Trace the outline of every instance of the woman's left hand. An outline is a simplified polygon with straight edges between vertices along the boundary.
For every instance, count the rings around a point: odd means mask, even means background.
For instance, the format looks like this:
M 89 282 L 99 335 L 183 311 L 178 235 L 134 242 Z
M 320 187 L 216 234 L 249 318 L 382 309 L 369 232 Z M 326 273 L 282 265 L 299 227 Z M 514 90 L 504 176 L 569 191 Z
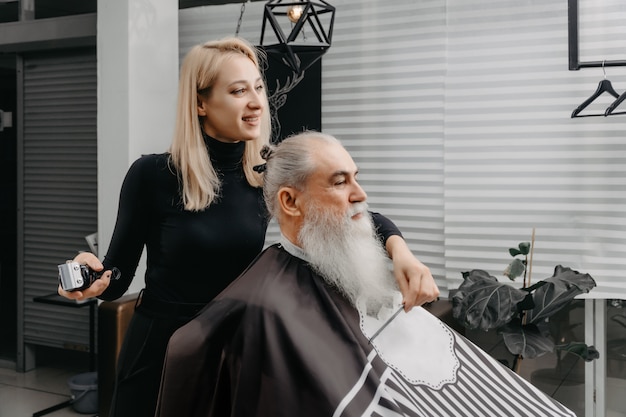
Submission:
M 393 272 L 403 297 L 404 310 L 408 312 L 413 307 L 437 300 L 440 294 L 439 290 L 431 273 L 429 268 L 417 259 L 412 253 L 403 238 L 399 236 L 392 236 L 387 239 L 386 245 L 387 251 L 393 262 Z

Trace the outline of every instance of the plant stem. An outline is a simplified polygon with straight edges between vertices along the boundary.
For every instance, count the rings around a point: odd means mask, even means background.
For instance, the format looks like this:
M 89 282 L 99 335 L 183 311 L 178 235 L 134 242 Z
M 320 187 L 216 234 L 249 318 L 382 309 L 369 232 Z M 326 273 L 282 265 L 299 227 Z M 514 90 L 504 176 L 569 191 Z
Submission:
M 529 288 L 531 284 L 532 266 L 532 260 L 534 248 L 535 238 L 535 228 L 533 227 L 532 231 L 531 240 L 530 253 L 527 259 L 527 266 L 524 272 L 523 288 Z M 516 374 L 519 374 L 520 369 L 522 360 L 523 359 L 521 355 L 517 355 L 516 362 L 515 360 L 514 370 Z M 526 324 L 526 313 L 524 310 L 521 314 L 521 318 L 522 326 Z
M 528 269 L 528 283 L 526 287 L 528 287 L 531 285 L 532 265 L 532 261 L 534 249 L 535 239 L 535 227 L 533 227 L 532 232 L 531 241 L 530 252 L 527 269 Z

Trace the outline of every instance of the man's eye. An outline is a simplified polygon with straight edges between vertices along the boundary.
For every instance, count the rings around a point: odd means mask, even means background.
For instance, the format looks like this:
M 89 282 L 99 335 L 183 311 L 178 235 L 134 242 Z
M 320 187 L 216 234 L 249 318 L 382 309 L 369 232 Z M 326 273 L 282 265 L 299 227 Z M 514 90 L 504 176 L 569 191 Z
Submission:
M 241 88 L 242 89 L 237 89 L 232 92 L 232 94 L 239 95 L 243 94 L 245 91 L 245 89 Z
M 257 92 L 258 91 L 262 91 L 264 88 L 264 86 L 262 85 L 260 85 L 256 87 Z

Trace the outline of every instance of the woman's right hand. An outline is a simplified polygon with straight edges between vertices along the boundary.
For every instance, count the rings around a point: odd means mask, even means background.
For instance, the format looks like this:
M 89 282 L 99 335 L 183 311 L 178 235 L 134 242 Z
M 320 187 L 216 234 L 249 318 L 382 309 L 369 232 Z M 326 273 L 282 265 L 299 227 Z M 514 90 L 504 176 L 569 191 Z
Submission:
M 59 283 L 58 294 L 68 299 L 81 300 L 98 296 L 103 293 L 110 283 L 111 271 L 107 269 L 100 278 L 95 280 L 90 287 L 82 291 L 64 291 Z M 80 252 L 73 260 L 73 261 L 83 265 L 87 265 L 93 270 L 97 272 L 102 271 L 103 266 L 99 259 L 93 254 L 89 252 Z

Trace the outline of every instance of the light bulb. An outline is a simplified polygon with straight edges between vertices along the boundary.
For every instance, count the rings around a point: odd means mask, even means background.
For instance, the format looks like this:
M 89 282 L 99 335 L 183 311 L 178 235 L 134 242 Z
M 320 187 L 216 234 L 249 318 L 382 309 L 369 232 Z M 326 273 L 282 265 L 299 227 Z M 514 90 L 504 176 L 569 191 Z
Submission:
M 287 10 L 287 16 L 291 22 L 295 23 L 299 20 L 302 15 L 303 11 L 303 7 L 299 5 L 294 5 L 296 6 L 290 6 Z

